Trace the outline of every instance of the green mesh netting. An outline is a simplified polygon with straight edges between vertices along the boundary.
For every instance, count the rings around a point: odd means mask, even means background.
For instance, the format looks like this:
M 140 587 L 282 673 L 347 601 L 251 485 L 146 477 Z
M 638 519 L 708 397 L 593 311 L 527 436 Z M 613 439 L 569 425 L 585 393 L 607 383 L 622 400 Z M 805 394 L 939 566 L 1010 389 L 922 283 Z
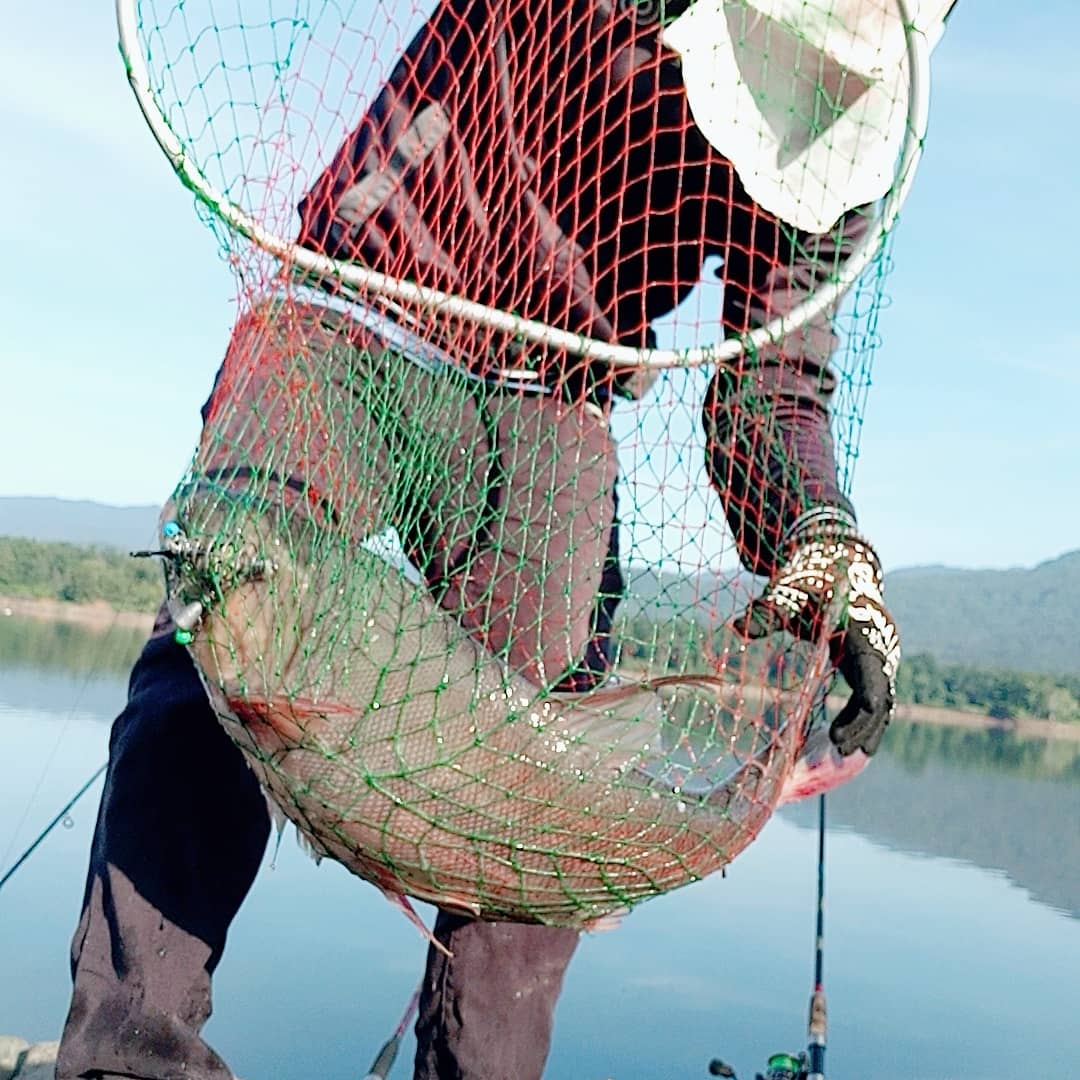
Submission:
M 726 363 L 688 369 L 649 366 L 664 351 L 736 339 L 790 311 L 841 275 L 852 252 L 879 228 L 876 202 L 893 180 L 867 186 L 863 157 L 895 162 L 906 114 L 903 28 L 876 6 L 879 75 L 865 74 L 865 55 L 839 48 L 830 21 L 784 22 L 784 11 L 731 3 L 704 6 L 444 1 L 436 7 L 267 0 L 257 5 L 139 0 L 131 10 L 138 47 L 157 106 L 207 187 L 199 203 L 237 273 L 241 309 L 196 455 L 163 518 L 170 606 L 222 720 L 271 795 L 314 845 L 385 890 L 492 917 L 582 926 L 721 868 L 752 840 L 776 806 L 829 678 L 824 646 L 739 640 L 728 625 L 781 562 L 789 528 L 822 505 L 845 507 L 881 297 L 882 259 L 827 313 Z M 627 351 L 605 361 L 410 295 L 343 282 L 333 265 L 360 266 Z M 761 153 L 696 120 L 692 41 L 713 33 L 712 87 L 733 71 L 755 91 L 732 115 L 758 123 Z M 337 261 L 323 274 L 276 257 L 223 224 L 225 199 L 271 234 Z M 830 15 L 874 52 L 856 3 L 846 0 Z

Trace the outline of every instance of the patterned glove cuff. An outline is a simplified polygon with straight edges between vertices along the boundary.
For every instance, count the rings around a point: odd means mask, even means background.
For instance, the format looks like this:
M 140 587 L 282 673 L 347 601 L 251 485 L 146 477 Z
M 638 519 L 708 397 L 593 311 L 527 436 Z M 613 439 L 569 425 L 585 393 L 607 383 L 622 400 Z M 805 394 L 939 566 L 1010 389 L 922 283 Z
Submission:
M 841 507 L 830 505 L 818 505 L 810 508 L 797 517 L 785 533 L 781 545 L 782 550 L 789 553 L 792 549 L 809 540 L 827 537 L 831 538 L 852 536 L 858 533 L 857 523 L 853 515 Z
M 837 557 L 845 558 L 851 562 L 868 564 L 871 569 L 872 580 L 879 590 L 883 582 L 883 573 L 880 560 L 873 546 L 858 530 L 854 517 L 843 509 L 831 506 L 818 506 L 804 513 L 794 522 L 785 537 L 784 547 L 787 563 L 802 561 L 799 557 L 800 551 L 804 559 L 809 554 L 830 562 Z

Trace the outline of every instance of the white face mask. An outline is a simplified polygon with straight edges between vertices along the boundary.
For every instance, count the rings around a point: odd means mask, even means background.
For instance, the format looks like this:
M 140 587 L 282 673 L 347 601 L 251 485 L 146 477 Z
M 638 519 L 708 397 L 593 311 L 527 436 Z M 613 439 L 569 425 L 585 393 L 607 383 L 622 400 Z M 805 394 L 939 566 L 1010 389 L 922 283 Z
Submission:
M 891 187 L 905 132 L 908 107 L 907 40 L 897 0 L 697 0 L 663 32 L 663 44 L 680 54 L 689 105 L 695 121 L 707 140 L 734 165 L 748 194 L 765 209 L 807 232 L 824 233 L 848 210 L 880 199 Z M 906 5 L 917 29 L 932 47 L 939 40 L 952 0 L 908 0 Z

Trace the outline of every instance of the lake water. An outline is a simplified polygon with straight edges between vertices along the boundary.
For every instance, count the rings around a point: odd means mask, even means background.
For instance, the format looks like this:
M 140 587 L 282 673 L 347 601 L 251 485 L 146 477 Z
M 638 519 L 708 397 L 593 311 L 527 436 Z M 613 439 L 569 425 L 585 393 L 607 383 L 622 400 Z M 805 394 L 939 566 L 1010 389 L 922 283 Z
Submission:
M 1080 1049 L 1080 744 L 1024 742 L 999 734 L 897 726 L 870 770 L 829 799 L 826 946 L 830 1080 L 1011 1080 L 1072 1074 Z M 748 1080 L 770 1052 L 802 1047 L 813 957 L 816 806 L 808 803 L 782 811 L 728 873 L 642 906 L 615 932 L 585 938 L 567 976 L 547 1076 L 551 1080 L 681 1080 L 706 1077 L 709 1059 L 724 1056 Z M 311 864 L 286 832 L 275 860 L 272 849 L 234 928 L 215 985 L 215 1011 L 205 1035 L 243 1078 L 358 1080 L 397 1021 L 420 974 L 426 944 L 374 890 L 332 864 Z M 0 618 L 0 870 L 4 870 L 105 757 L 109 722 L 124 699 L 126 666 L 137 638 L 114 633 L 105 638 L 46 624 L 21 623 Z M 100 781 L 0 893 L 0 1031 L 36 1040 L 57 1037 L 68 1003 L 67 948 L 78 910 Z M 392 1077 L 408 1080 L 407 1043 Z

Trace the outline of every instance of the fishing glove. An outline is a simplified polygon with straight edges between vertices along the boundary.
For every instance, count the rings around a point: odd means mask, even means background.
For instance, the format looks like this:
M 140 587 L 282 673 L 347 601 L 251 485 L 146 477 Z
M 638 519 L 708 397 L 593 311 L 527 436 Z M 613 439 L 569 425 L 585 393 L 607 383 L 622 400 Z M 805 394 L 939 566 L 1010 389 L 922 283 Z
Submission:
M 802 640 L 815 643 L 827 634 L 831 659 L 850 687 L 852 695 L 830 726 L 830 737 L 843 756 L 860 749 L 871 756 L 877 749 L 894 710 L 896 673 L 900 657 L 900 640 L 894 621 L 883 604 L 881 563 L 868 541 L 841 527 L 830 532 L 819 528 L 811 535 L 796 536 L 790 544 L 786 561 L 763 591 L 733 623 L 735 631 L 754 640 L 784 630 Z

